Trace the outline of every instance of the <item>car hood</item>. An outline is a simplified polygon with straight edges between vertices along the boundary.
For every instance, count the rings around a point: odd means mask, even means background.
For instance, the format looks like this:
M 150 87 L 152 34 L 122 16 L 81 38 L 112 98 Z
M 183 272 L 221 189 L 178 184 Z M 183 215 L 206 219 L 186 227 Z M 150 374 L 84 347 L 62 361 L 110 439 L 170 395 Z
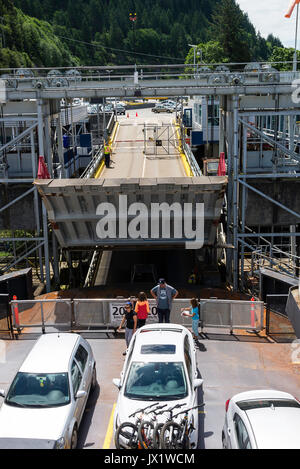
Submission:
M 57 440 L 62 436 L 67 418 L 70 410 L 70 404 L 63 406 L 43 409 L 39 408 L 24 408 L 11 406 L 3 403 L 0 410 L 0 438 L 17 438 L 40 439 Z
M 56 440 L 42 439 L 17 438 L 0 438 L 0 449 L 31 449 L 29 450 L 36 449 L 55 449 Z
M 145 407 L 151 404 L 151 401 L 146 401 L 129 399 L 123 396 L 120 396 L 117 406 L 115 416 L 118 424 L 128 421 L 135 422 L 136 416 L 129 418 L 130 415 L 136 411 Z M 175 410 L 174 413 L 175 414 L 187 408 L 192 407 L 192 402 L 191 404 L 189 397 L 179 400 L 165 401 L 153 401 L 153 404 L 157 402 L 161 405 L 167 404 L 166 409 L 173 407 L 178 404 L 185 404 L 180 408 Z M 164 422 L 166 417 L 170 415 L 167 412 L 166 414 L 158 415 L 158 422 Z M 153 415 L 149 414 L 149 418 Z M 145 418 L 147 419 L 147 415 Z

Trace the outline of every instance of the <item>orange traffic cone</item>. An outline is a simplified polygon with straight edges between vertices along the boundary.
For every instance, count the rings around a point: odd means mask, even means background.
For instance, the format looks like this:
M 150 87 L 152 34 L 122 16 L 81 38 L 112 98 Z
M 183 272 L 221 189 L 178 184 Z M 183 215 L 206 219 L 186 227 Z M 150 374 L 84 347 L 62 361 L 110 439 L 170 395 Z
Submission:
M 254 301 L 255 303 L 255 299 L 253 296 L 251 299 L 251 327 L 255 328 L 255 306 Z
M 14 313 L 15 325 L 19 331 L 20 325 L 19 318 L 19 314 L 18 303 L 15 303 L 13 309 L 14 309 Z M 15 294 L 13 297 L 13 301 L 17 301 L 17 297 Z
M 138 113 L 136 111 L 136 117 L 138 117 Z
M 129 118 L 129 113 L 127 113 L 127 118 Z

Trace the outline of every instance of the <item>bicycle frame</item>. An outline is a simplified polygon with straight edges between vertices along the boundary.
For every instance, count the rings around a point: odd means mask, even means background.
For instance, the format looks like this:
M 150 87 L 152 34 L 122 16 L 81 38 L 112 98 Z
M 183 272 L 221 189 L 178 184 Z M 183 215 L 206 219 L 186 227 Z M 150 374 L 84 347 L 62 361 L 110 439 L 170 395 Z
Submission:
M 163 442 L 164 440 L 167 429 L 170 431 L 168 438 L 169 444 L 173 444 L 176 448 L 184 449 L 186 445 L 190 446 L 190 437 L 191 433 L 195 430 L 193 423 L 188 421 L 189 412 L 204 406 L 204 403 L 177 413 L 173 418 L 167 421 L 162 430 L 161 448 L 165 447 Z M 180 414 L 184 414 L 184 415 L 180 423 L 176 422 L 175 420 Z

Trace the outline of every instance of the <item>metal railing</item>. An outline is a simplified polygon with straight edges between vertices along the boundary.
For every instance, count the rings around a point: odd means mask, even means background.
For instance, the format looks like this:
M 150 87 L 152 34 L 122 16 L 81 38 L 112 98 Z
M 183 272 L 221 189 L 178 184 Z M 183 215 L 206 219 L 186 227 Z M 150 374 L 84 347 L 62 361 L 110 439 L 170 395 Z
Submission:
M 90 162 L 80 177 L 82 179 L 87 178 L 92 178 L 94 175 L 104 157 L 103 144 L 97 149 L 97 150 Z M 112 113 L 108 123 L 106 127 L 106 131 L 107 135 L 111 135 L 115 122 L 115 117 L 113 113 Z
M 266 331 L 267 335 L 280 335 L 285 334 L 294 336 L 295 332 L 293 326 L 290 320 L 286 311 L 287 303 L 289 295 L 287 294 L 267 294 L 266 297 Z M 279 322 L 278 317 L 282 317 Z
M 6 294 L 0 293 L 0 337 L 2 333 L 4 333 L 6 338 L 7 333 L 11 338 L 13 335 L 13 329 L 12 320 L 10 312 L 9 302 L 10 298 L 9 299 L 9 294 Z
M 14 300 L 10 302 L 11 308 L 13 328 L 23 334 L 32 332 L 39 333 L 62 331 L 68 332 L 79 331 L 113 331 L 118 328 L 125 312 L 125 305 L 126 299 L 45 299 L 41 300 Z M 250 329 L 254 331 L 260 331 L 264 326 L 264 306 L 263 302 L 204 299 L 199 301 L 200 311 L 200 321 L 201 331 L 205 328 L 215 328 L 230 329 L 230 334 L 235 329 Z M 176 299 L 173 303 L 170 319 L 172 323 L 191 326 L 192 322 L 191 318 L 182 316 L 182 308 L 186 309 L 190 307 L 190 299 Z M 157 323 L 158 319 L 156 300 L 149 300 L 150 312 L 146 323 Z
M 264 324 L 264 303 L 260 301 L 247 301 L 215 299 L 207 299 L 205 300 L 200 300 L 200 315 L 201 329 L 209 327 L 218 328 L 225 328 L 229 329 L 232 334 L 234 329 L 243 329 L 257 331 L 263 330 Z
M 273 62 L 268 64 L 264 63 L 229 63 L 198 64 L 196 68 L 191 64 L 168 64 L 146 65 L 127 65 L 110 67 L 110 72 L 108 77 L 107 71 L 107 67 L 103 66 L 93 67 L 78 67 L 75 69 L 71 67 L 44 68 L 4 68 L 0 69 L 1 78 L 7 81 L 9 87 L 16 87 L 20 84 L 30 80 L 35 88 L 40 89 L 44 87 L 62 87 L 71 84 L 79 86 L 85 81 L 107 81 L 132 79 L 132 76 L 141 81 L 149 79 L 180 78 L 195 79 L 208 78 L 212 77 L 211 84 L 215 85 L 234 82 L 238 75 L 240 79 L 248 79 L 249 84 L 254 82 L 252 81 L 289 83 L 299 76 L 299 72 L 292 72 L 293 62 Z M 278 71 L 282 66 L 290 67 L 291 71 Z M 216 76 L 218 80 L 213 80 Z
M 96 152 L 89 164 L 85 169 L 81 176 L 79 177 L 82 179 L 88 178 L 92 178 L 104 157 L 103 146 L 103 144 Z
M 267 266 L 275 271 L 284 273 L 294 278 L 298 278 L 300 269 L 300 257 L 292 254 L 289 250 L 291 245 L 284 245 L 280 246 L 268 244 L 261 246 L 255 250 L 251 254 L 251 275 L 253 276 L 254 272 L 259 270 L 261 267 L 265 267 Z
M 191 169 L 192 173 L 194 177 L 198 176 L 202 176 L 202 172 L 190 147 L 184 140 L 183 142 L 183 149 L 187 159 L 189 165 Z
M 86 288 L 94 286 L 94 283 L 96 272 L 99 266 L 99 262 L 101 258 L 102 252 L 98 250 L 95 250 L 92 255 L 85 281 L 84 286 L 84 288 Z

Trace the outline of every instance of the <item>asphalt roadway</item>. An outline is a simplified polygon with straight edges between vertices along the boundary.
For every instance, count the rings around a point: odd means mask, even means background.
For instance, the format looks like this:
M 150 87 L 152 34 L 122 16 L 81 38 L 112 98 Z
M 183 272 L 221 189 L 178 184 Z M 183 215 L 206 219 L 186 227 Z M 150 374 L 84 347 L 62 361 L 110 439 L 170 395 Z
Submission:
M 100 177 L 107 178 L 157 178 L 180 177 L 186 177 L 186 173 L 181 158 L 178 146 L 178 137 L 175 124 L 175 113 L 162 113 L 158 114 L 151 112 L 151 109 L 128 110 L 125 116 L 118 116 L 118 120 L 119 126 L 116 133 L 112 147 L 113 152 L 110 169 L 105 167 Z M 157 139 L 161 141 L 162 146 L 156 147 L 155 140 Z M 154 126 L 160 127 L 156 134 L 153 131 Z M 147 128 L 145 136 L 144 128 L 145 124 Z M 147 143 L 145 149 L 145 139 Z
M 299 344 L 291 343 L 274 343 L 265 338 L 242 336 L 232 336 L 225 334 L 215 334 L 211 333 L 199 341 L 197 348 L 197 356 L 199 373 L 204 380 L 203 395 L 205 413 L 201 415 L 199 423 L 199 449 L 221 449 L 221 433 L 224 421 L 226 400 L 235 394 L 243 391 L 255 389 L 276 389 L 289 392 L 299 398 L 300 374 L 300 351 Z M 124 361 L 122 353 L 125 349 L 125 342 L 122 335 L 118 338 L 88 339 L 92 347 L 97 363 L 97 376 L 99 385 L 89 398 L 86 410 L 79 431 L 79 437 L 78 448 L 83 449 L 114 449 L 112 426 L 112 417 L 118 393 L 117 389 L 112 382 L 112 378 L 119 377 Z M 31 339 L 21 339 L 13 341 L 0 341 L 0 388 L 8 389 L 10 383 L 22 362 L 34 343 Z M 4 399 L 0 398 L 0 407 Z

